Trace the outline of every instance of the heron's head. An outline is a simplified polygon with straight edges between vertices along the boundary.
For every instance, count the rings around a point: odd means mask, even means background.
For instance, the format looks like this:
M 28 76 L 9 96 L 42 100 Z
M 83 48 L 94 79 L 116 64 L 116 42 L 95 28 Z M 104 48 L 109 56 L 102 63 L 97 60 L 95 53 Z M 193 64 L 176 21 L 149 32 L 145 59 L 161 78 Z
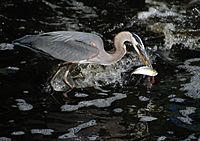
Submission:
M 134 74 L 142 74 L 146 75 L 153 76 L 157 75 L 157 71 L 152 68 L 154 67 L 152 67 L 150 59 L 146 51 L 142 41 L 140 37 L 137 35 L 133 33 L 132 34 L 131 41 L 130 41 L 134 48 L 141 62 L 141 64 L 142 62 L 144 66 L 145 64 L 145 67 L 141 67 L 137 69 L 133 72 L 131 73 Z
M 152 68 L 152 67 L 149 56 L 148 55 L 142 41 L 139 36 L 133 33 L 132 34 L 130 41 L 136 52 L 142 64 L 144 65 Z

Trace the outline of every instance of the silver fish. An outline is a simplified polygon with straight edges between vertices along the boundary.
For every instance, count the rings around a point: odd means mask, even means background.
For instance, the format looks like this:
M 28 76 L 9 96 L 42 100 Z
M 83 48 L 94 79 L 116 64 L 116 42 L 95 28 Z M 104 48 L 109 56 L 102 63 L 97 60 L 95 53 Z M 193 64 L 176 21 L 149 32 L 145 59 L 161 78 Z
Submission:
M 150 76 L 155 76 L 159 73 L 157 71 L 150 67 L 146 66 L 141 66 L 143 67 L 140 67 L 135 70 L 131 73 L 131 75 L 136 74 L 140 74 Z

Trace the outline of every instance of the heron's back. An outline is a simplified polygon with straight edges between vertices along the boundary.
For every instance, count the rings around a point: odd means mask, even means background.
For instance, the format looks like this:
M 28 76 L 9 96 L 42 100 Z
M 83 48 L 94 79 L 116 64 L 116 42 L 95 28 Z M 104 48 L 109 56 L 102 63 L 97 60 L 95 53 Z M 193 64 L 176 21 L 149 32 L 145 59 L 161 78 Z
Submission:
M 98 54 L 99 50 L 99 48 L 102 48 L 103 42 L 100 37 L 94 34 L 81 32 L 69 31 L 58 31 L 56 32 L 50 32 L 37 35 L 27 35 L 21 38 L 14 41 L 14 45 L 16 43 L 21 44 L 46 53 L 54 57 L 55 58 L 65 61 L 74 62 L 82 61 L 83 60 L 87 60 L 94 57 Z

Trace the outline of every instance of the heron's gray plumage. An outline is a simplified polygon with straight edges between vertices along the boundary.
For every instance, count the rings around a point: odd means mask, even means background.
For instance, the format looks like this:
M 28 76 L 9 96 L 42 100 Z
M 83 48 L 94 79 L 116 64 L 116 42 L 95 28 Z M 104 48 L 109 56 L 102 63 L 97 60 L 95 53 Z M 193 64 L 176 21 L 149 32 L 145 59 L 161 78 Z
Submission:
M 139 36 L 129 33 L 131 32 L 123 31 L 121 32 L 116 35 L 114 39 L 115 52 L 111 53 L 105 52 L 104 47 L 102 39 L 98 36 L 94 34 L 81 32 L 71 31 L 56 31 L 54 32 L 50 32 L 37 35 L 28 35 L 14 41 L 13 43 L 18 45 L 20 44 L 25 47 L 28 46 L 32 49 L 38 50 L 45 54 L 50 55 L 57 59 L 59 59 L 65 61 L 69 63 L 92 63 L 104 65 L 110 65 L 117 62 L 118 61 L 126 54 L 126 45 L 124 44 L 126 41 L 131 42 L 140 59 L 145 65 L 149 65 L 149 63 L 150 63 L 143 44 Z
M 98 36 L 94 34 L 85 33 L 81 32 L 69 31 L 59 31 L 55 32 L 50 32 L 37 35 L 28 35 L 14 41 L 14 43 L 18 43 L 29 46 L 38 50 L 40 50 L 58 59 L 69 62 L 77 62 L 85 60 L 87 60 L 94 57 L 99 54 L 99 50 L 103 50 L 104 51 L 102 39 Z

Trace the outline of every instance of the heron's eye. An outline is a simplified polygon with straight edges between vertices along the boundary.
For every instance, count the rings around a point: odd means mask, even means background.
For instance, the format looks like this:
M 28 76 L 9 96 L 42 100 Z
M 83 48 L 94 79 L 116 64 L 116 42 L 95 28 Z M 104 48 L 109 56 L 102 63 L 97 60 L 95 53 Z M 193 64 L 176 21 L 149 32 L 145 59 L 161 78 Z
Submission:
M 141 47 L 141 43 L 140 45 L 139 43 L 135 46 L 140 49 Z

